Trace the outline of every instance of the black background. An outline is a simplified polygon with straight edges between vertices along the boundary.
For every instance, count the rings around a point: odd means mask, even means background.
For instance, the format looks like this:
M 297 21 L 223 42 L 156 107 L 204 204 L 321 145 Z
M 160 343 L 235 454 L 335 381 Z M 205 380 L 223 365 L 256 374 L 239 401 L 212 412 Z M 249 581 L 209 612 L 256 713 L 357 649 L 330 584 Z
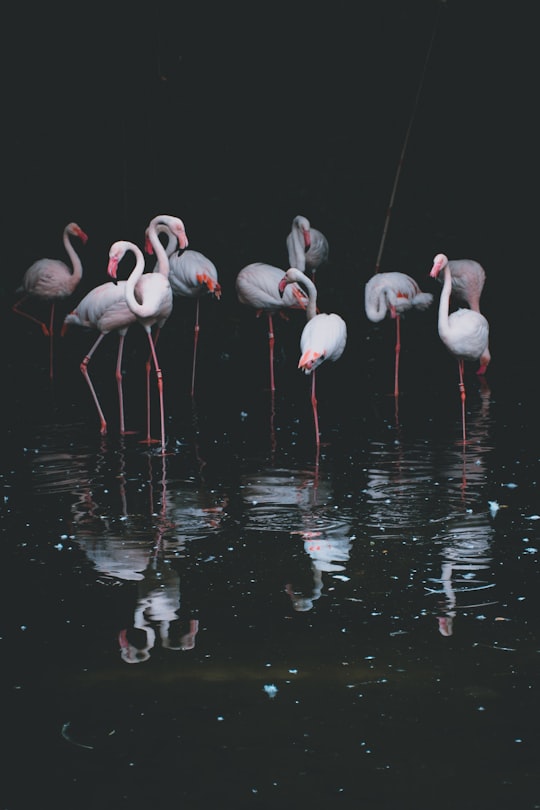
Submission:
M 286 9 L 256 4 L 112 4 L 105 14 L 90 8 L 76 14 L 49 7 L 11 12 L 4 53 L 5 153 L 2 283 L 8 308 L 15 299 L 14 291 L 29 263 L 43 256 L 62 257 L 61 232 L 67 221 L 76 220 L 90 236 L 83 253 L 84 277 L 66 311 L 88 290 L 104 280 L 110 243 L 123 237 L 142 244 L 147 221 L 160 212 L 182 217 L 192 247 L 206 253 L 217 265 L 224 296 L 218 306 L 209 305 L 205 332 L 218 351 L 211 365 L 249 339 L 249 328 L 264 343 L 263 326 L 239 307 L 234 290 L 235 275 L 248 262 L 261 260 L 287 268 L 285 241 L 293 217 L 300 212 L 328 236 L 331 249 L 330 265 L 319 276 L 319 306 L 342 313 L 349 327 L 349 342 L 342 362 L 345 375 L 356 372 L 365 341 L 375 330 L 364 314 L 363 289 L 383 245 L 381 270 L 398 270 L 414 276 L 423 288 L 437 294 L 440 288 L 428 276 L 434 254 L 441 251 L 453 258 L 476 258 L 484 265 L 488 278 L 481 305 L 491 325 L 492 375 L 535 363 L 536 318 L 537 54 L 533 8 L 530 3 L 372 0 L 355 5 L 290 4 Z M 12 336 L 7 359 L 29 358 L 25 336 L 40 343 L 32 325 L 8 311 L 4 321 Z M 437 339 L 435 305 L 426 319 L 413 316 L 419 339 L 444 355 Z M 71 345 L 77 359 L 88 344 L 89 336 L 78 336 Z M 47 369 L 45 341 L 41 357 L 31 355 Z M 395 180 L 397 184 L 390 219 L 386 220 Z M 192 310 L 188 310 L 186 330 L 191 330 Z M 390 227 L 382 246 L 384 222 Z

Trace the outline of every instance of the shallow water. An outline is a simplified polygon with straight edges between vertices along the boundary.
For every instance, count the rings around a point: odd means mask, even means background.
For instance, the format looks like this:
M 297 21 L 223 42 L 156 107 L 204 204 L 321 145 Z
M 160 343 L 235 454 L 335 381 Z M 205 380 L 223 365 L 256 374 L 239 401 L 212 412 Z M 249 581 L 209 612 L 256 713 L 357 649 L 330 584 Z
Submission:
M 46 383 L 25 375 L 25 385 L 42 393 L 26 400 L 22 388 L 6 442 L 3 469 L 3 571 L 7 604 L 2 635 L 8 742 L 2 808 L 36 807 L 47 795 L 60 808 L 165 808 L 175 796 L 179 807 L 357 807 L 532 808 L 540 806 L 537 721 L 539 512 L 537 436 L 522 401 L 493 374 L 483 385 L 471 373 L 467 403 L 467 443 L 461 441 L 457 388 L 434 384 L 418 396 L 421 377 L 411 382 L 397 404 L 376 375 L 366 383 L 360 405 L 353 394 L 338 411 L 325 405 L 331 370 L 319 376 L 322 446 L 315 454 L 308 389 L 301 378 L 296 402 L 282 370 L 272 412 L 269 392 L 249 379 L 216 397 L 204 389 L 193 405 L 180 383 L 169 394 L 177 415 L 168 418 L 169 454 L 164 457 L 134 436 L 101 436 L 85 390 L 75 399 L 68 375 L 52 397 Z M 142 431 L 144 415 L 131 416 Z

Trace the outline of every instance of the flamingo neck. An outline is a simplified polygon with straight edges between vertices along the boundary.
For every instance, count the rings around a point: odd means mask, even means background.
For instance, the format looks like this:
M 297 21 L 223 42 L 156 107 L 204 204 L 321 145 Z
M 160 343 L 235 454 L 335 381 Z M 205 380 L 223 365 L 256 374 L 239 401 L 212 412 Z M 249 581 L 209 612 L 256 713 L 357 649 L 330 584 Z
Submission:
M 73 282 L 78 283 L 82 278 L 82 262 L 71 241 L 71 234 L 65 229 L 63 236 L 63 242 L 65 250 L 70 259 L 72 267 L 72 274 Z
M 446 263 L 443 268 L 444 276 L 444 280 L 439 302 L 438 325 L 439 333 L 441 337 L 448 332 L 449 318 L 449 305 L 452 281 L 451 280 L 451 271 L 448 263 Z

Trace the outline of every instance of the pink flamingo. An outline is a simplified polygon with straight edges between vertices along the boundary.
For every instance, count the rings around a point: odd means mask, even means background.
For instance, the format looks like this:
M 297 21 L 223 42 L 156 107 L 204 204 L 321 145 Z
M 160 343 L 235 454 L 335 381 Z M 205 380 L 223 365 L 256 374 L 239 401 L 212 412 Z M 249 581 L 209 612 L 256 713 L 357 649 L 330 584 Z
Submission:
M 42 258 L 33 263 L 25 272 L 21 285 L 17 288 L 16 292 L 24 292 L 23 296 L 12 306 L 14 312 L 33 321 L 40 326 L 44 335 L 50 337 L 50 350 L 49 369 L 50 379 L 53 380 L 53 347 L 55 303 L 72 295 L 81 280 L 83 272 L 82 263 L 71 241 L 72 236 L 80 239 L 84 245 L 88 241 L 88 236 L 77 223 L 71 222 L 65 226 L 63 233 L 63 242 L 65 250 L 71 260 L 71 268 L 62 260 L 56 259 Z M 19 307 L 30 297 L 36 298 L 50 303 L 50 314 L 49 325 Z
M 304 272 L 310 272 L 314 281 L 317 269 L 328 261 L 329 249 L 327 238 L 318 230 L 311 227 L 310 222 L 306 217 L 298 215 L 293 220 L 291 230 L 286 241 L 290 268 L 296 268 Z
M 470 309 L 461 308 L 449 314 L 449 306 L 452 284 L 451 271 L 447 257 L 443 254 L 436 254 L 430 274 L 431 278 L 437 278 L 442 269 L 444 273 L 444 281 L 439 303 L 438 326 L 438 332 L 441 340 L 447 348 L 458 360 L 459 378 L 459 385 L 462 409 L 462 432 L 464 444 L 466 439 L 465 414 L 465 406 L 466 394 L 464 380 L 464 361 L 479 361 L 482 366 L 487 365 L 489 358 L 488 342 L 489 338 L 489 324 L 484 315 L 477 311 Z
M 109 252 L 108 275 L 116 281 L 118 264 L 128 251 L 134 253 L 136 258 L 136 264 L 126 282 L 125 289 L 125 299 L 130 309 L 147 334 L 157 379 L 160 405 L 161 453 L 165 455 L 166 449 L 162 370 L 159 365 L 151 329 L 156 323 L 159 330 L 172 312 L 173 302 L 172 292 L 168 279 L 168 262 L 167 272 L 149 273 L 143 274 L 145 261 L 142 252 L 134 243 L 124 240 L 120 240 L 112 244 Z
M 480 312 L 480 299 L 486 279 L 485 270 L 479 262 L 470 259 L 450 260 L 446 259 L 451 273 L 451 298 L 460 304 L 464 304 L 473 311 Z M 484 376 L 491 359 L 489 349 L 487 349 L 476 373 Z M 442 279 L 439 272 L 438 279 L 442 284 Z
M 399 272 L 377 272 L 368 281 L 365 286 L 365 309 L 368 319 L 373 322 L 380 322 L 389 314 L 396 322 L 396 332 L 394 378 L 394 397 L 399 397 L 399 363 L 401 344 L 401 315 L 411 309 L 425 310 L 430 306 L 433 300 L 433 294 L 422 292 L 414 279 L 406 274 Z
M 218 281 L 218 274 L 216 266 L 210 259 L 200 252 L 192 249 L 182 250 L 177 249 L 178 241 L 166 224 L 158 224 L 157 229 L 158 233 L 166 232 L 168 239 L 165 249 L 169 260 L 169 279 L 174 296 L 180 296 L 195 299 L 196 308 L 195 315 L 191 391 L 191 396 L 194 397 L 197 348 L 200 329 L 199 323 L 200 305 L 200 298 L 207 294 L 212 294 L 218 301 L 221 296 L 221 287 Z M 147 228 L 147 252 L 151 252 L 151 244 L 149 244 Z
M 335 361 L 341 357 L 346 346 L 347 330 L 345 322 L 341 316 L 337 314 L 317 313 L 317 289 L 312 280 L 296 268 L 289 268 L 280 281 L 278 287 L 280 295 L 284 294 L 288 285 L 298 283 L 306 290 L 308 297 L 306 312 L 307 321 L 303 329 L 300 340 L 301 355 L 298 366 L 305 374 L 312 374 L 311 399 L 315 429 L 317 452 L 320 446 L 318 411 L 316 395 L 315 370 L 325 361 Z
M 270 364 L 270 389 L 273 394 L 275 390 L 274 373 L 274 345 L 273 314 L 278 312 L 282 318 L 287 319 L 284 309 L 306 309 L 308 301 L 306 294 L 300 286 L 294 283 L 283 289 L 283 295 L 279 292 L 278 287 L 285 275 L 285 271 L 275 266 L 260 262 L 254 262 L 241 269 L 236 278 L 235 285 L 238 299 L 241 304 L 255 308 L 258 318 L 264 311 L 267 315 Z

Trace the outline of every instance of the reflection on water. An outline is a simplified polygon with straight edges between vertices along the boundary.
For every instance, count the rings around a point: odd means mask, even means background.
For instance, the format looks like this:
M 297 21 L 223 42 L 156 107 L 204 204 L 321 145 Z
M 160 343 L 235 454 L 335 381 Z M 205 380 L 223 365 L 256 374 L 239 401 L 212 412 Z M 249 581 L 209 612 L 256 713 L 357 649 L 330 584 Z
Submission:
M 161 458 L 130 439 L 91 441 L 81 425 L 57 427 L 29 436 L 5 493 L 6 567 L 14 573 L 11 618 L 4 637 L 4 656 L 12 666 L 14 757 L 40 756 L 39 772 L 50 791 L 56 780 L 79 807 L 83 792 L 111 798 L 107 807 L 121 806 L 126 797 L 138 807 L 151 807 L 157 780 L 189 808 L 223 800 L 242 808 L 259 796 L 262 808 L 307 803 L 318 808 L 340 797 L 355 807 L 365 792 L 369 807 L 394 807 L 396 785 L 400 796 L 414 797 L 419 767 L 427 796 L 462 773 L 474 797 L 471 807 L 491 807 L 504 783 L 526 796 L 534 779 L 531 717 L 530 662 L 537 654 L 534 615 L 538 537 L 532 504 L 523 502 L 518 482 L 530 483 L 532 472 L 498 450 L 493 440 L 492 395 L 486 388 L 468 414 L 468 442 L 409 431 L 405 420 L 396 426 L 391 413 L 384 428 L 337 462 L 325 448 L 314 464 L 296 462 L 294 446 L 263 459 L 232 452 L 217 464 L 208 445 Z M 38 673 L 34 661 L 47 662 Z M 185 775 L 180 787 L 173 774 Z

